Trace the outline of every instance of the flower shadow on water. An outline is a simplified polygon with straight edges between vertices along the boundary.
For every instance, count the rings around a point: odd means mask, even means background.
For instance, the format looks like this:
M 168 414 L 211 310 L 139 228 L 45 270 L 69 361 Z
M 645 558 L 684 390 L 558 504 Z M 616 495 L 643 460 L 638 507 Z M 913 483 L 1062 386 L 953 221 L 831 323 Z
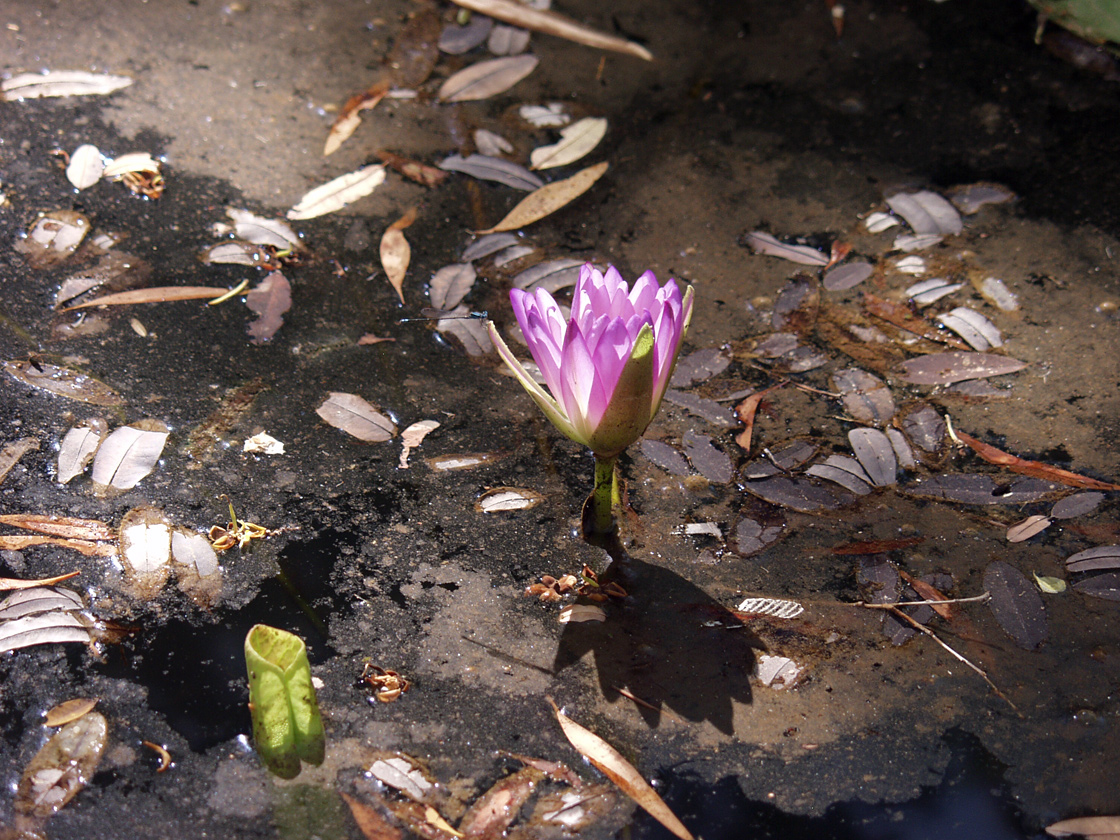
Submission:
M 731 612 L 690 582 L 666 568 L 627 556 L 616 540 L 609 550 L 614 560 L 599 576 L 600 584 L 616 582 L 628 592 L 628 598 L 606 604 L 607 621 L 566 624 L 551 671 L 557 675 L 592 652 L 603 693 L 612 703 L 620 696 L 617 689 L 623 688 L 654 708 L 636 705 L 651 728 L 660 725 L 661 709 L 667 709 L 685 719 L 696 722 L 709 721 L 724 734 L 733 734 L 733 702 L 751 703 L 750 677 L 755 665 L 755 651 L 765 647 Z

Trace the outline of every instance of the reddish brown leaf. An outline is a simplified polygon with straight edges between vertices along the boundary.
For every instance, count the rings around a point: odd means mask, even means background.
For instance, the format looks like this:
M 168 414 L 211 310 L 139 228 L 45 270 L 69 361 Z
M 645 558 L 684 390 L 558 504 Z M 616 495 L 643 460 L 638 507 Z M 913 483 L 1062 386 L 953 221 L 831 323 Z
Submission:
M 249 324 L 248 330 L 254 344 L 259 344 L 271 339 L 283 323 L 283 315 L 291 308 L 291 289 L 289 281 L 279 272 L 275 271 L 266 276 L 257 287 L 251 290 L 246 296 L 246 305 L 259 317 Z
M 400 172 L 403 176 L 429 187 L 437 187 L 448 177 L 449 173 L 439 169 L 402 156 L 387 150 L 379 150 L 376 154 L 386 165 Z
M 958 431 L 956 436 L 971 448 L 984 460 L 990 463 L 1005 467 L 1013 472 L 1078 488 L 1105 491 L 1120 490 L 1120 485 L 1101 481 L 1040 462 L 1021 458 L 1005 452 Z
M 735 438 L 737 444 L 746 452 L 750 451 L 754 420 L 759 405 L 765 396 L 771 392 L 785 385 L 787 382 L 782 382 L 768 388 L 750 395 L 735 407 L 736 417 L 744 424 L 744 428 Z
M 116 540 L 116 534 L 106 523 L 96 520 L 46 515 L 22 514 L 0 514 L 0 523 L 53 536 L 89 540 Z
M 373 109 L 389 91 L 390 85 L 387 80 L 379 80 L 364 92 L 353 96 L 345 103 L 329 132 L 323 151 L 324 156 L 330 155 L 339 148 L 341 144 L 353 134 L 361 122 L 360 111 Z
M 945 601 L 949 599 L 936 588 L 923 580 L 919 579 L 900 569 L 899 575 L 922 599 L 932 601 Z M 947 620 L 952 619 L 954 612 L 951 605 L 945 604 L 931 604 L 932 609 L 943 618 Z
M 835 555 L 852 555 L 873 554 L 903 549 L 925 542 L 925 537 L 914 537 L 891 540 L 877 540 L 848 543 L 834 547 L 830 552 Z
M 20 550 L 37 545 L 54 545 L 75 550 L 87 556 L 113 556 L 116 552 L 116 545 L 112 543 L 100 543 L 77 539 L 68 539 L 45 536 L 31 535 L 0 535 L 0 549 L 7 550 Z
M 80 574 L 79 570 L 52 577 L 35 580 L 28 580 L 4 578 L 0 578 L 0 590 L 6 591 L 31 588 L 39 586 L 51 586 L 76 576 Z
M 931 341 L 948 345 L 961 350 L 969 350 L 968 345 L 939 329 L 932 323 L 917 315 L 905 304 L 890 301 L 866 292 L 863 299 L 866 312 L 911 333 Z
M 388 822 L 380 813 L 366 805 L 357 799 L 344 793 L 339 793 L 349 807 L 356 823 L 364 835 L 369 840 L 400 840 L 402 833 L 401 829 Z

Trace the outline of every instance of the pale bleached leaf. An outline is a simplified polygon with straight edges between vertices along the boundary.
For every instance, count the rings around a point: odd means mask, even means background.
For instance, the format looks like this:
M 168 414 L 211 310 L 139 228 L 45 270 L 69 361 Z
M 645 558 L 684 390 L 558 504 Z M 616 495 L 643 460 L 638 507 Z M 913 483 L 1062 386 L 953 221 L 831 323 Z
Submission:
M 12 377 L 28 385 L 71 399 L 89 404 L 107 407 L 116 407 L 124 404 L 124 400 L 108 386 L 98 380 L 75 371 L 43 362 L 33 365 L 28 361 L 3 361 L 3 369 Z
M 16 794 L 14 807 L 17 813 L 41 819 L 48 818 L 59 810 L 85 787 L 95 775 L 100 761 L 108 743 L 108 721 L 99 712 L 90 712 L 77 720 L 67 724 L 50 738 L 24 768 Z
M 1046 827 L 1045 832 L 1054 837 L 1064 838 L 1073 835 L 1081 836 L 1089 840 L 1115 840 L 1120 837 L 1120 816 L 1094 816 L 1069 819 L 1054 823 Z
M 537 57 L 531 54 L 498 58 L 473 64 L 453 75 L 444 82 L 439 91 L 439 100 L 451 102 L 478 100 L 485 99 L 508 90 L 531 73 L 539 63 Z
M 171 557 L 175 563 L 188 568 L 201 577 L 208 577 L 221 572 L 216 552 L 209 541 L 204 535 L 180 527 L 174 529 L 171 534 Z
M 167 427 L 158 421 L 142 421 L 138 424 L 119 427 L 103 441 L 94 458 L 92 477 L 93 483 L 121 490 L 131 489 L 152 471 L 161 455 L 169 433 Z
M 28 232 L 26 237 L 17 239 L 12 245 L 13 249 L 22 255 L 33 268 L 41 270 L 50 268 L 64 261 L 76 250 L 90 229 L 90 222 L 83 214 L 72 210 L 55 210 L 40 216 Z
M 937 317 L 938 321 L 945 327 L 954 331 L 974 349 L 981 352 L 1002 346 L 1002 336 L 993 323 L 980 313 L 966 307 L 958 307 Z
M 433 307 L 442 310 L 453 310 L 470 291 L 476 280 L 477 274 L 471 263 L 457 263 L 443 267 L 434 274 L 429 285 L 429 296 Z
M 406 756 L 394 756 L 389 758 L 374 760 L 367 773 L 382 783 L 399 791 L 415 801 L 422 802 L 428 794 L 434 790 L 434 785 L 427 778 L 420 767 Z
M 1052 524 L 1052 520 L 1048 517 L 1040 515 L 1032 515 L 1008 528 L 1005 538 L 1011 543 L 1023 542 L 1040 533 Z
M 517 274 L 512 281 L 514 287 L 533 293 L 540 289 L 546 290 L 551 294 L 575 284 L 578 280 L 580 269 L 587 261 L 579 259 L 562 258 L 539 263 Z
M 100 180 L 105 168 L 105 161 L 97 147 L 89 144 L 85 144 L 78 147 L 71 155 L 66 171 L 67 178 L 77 189 L 82 190 L 94 185 Z
M 0 653 L 34 645 L 70 642 L 88 643 L 91 637 L 89 629 L 80 619 L 68 612 L 44 612 L 0 623 Z
M 518 113 L 521 118 L 536 128 L 556 128 L 564 126 L 571 122 L 571 118 L 564 104 L 559 102 L 553 102 L 546 105 L 537 105 L 527 104 L 519 107 Z
M 557 143 L 536 148 L 530 154 L 531 165 L 533 169 L 543 169 L 564 166 L 582 158 L 592 151 L 604 137 L 608 126 L 608 119 L 587 117 L 568 126 L 561 131 L 561 139 Z
M 63 438 L 60 444 L 57 469 L 57 479 L 62 485 L 84 472 L 107 433 L 107 426 L 104 420 L 97 417 L 70 429 Z
M 158 172 L 160 165 L 148 152 L 134 152 L 127 153 L 107 162 L 101 176 L 106 179 L 118 179 L 129 173 L 150 172 Z
M 106 306 L 128 305 L 193 300 L 211 300 L 229 293 L 228 289 L 217 287 L 176 286 L 172 287 L 153 287 L 114 293 L 87 300 L 60 310 L 65 312 L 84 308 Z
M 627 795 L 672 833 L 682 840 L 693 840 L 693 836 L 637 770 L 613 747 L 597 735 L 574 721 L 554 706 L 555 713 L 562 730 L 567 738 L 578 751 Z
M 58 588 L 51 586 L 41 586 L 17 591 L 6 597 L 0 604 L 0 621 L 8 621 L 30 615 L 51 612 L 82 610 L 85 605 L 81 597 L 71 590 Z
M 809 246 L 799 245 L 793 245 L 781 242 L 771 235 L 762 231 L 755 231 L 745 235 L 741 242 L 757 254 L 777 257 L 805 265 L 824 266 L 829 263 L 829 255 Z
M 915 384 L 928 385 L 947 385 L 955 382 L 1009 374 L 1025 368 L 1027 363 L 1013 358 L 993 354 L 962 352 L 958 351 L 927 355 L 907 360 L 901 363 L 901 380 Z
M 109 94 L 132 84 L 133 80 L 129 77 L 90 73 L 79 71 L 61 71 L 38 74 L 22 74 L 0 82 L 0 90 L 3 94 L 2 98 L 11 101 L 35 98 Z
M 493 157 L 514 152 L 514 146 L 505 137 L 486 129 L 477 129 L 473 135 L 476 148 L 480 154 Z
M 826 272 L 822 280 L 823 287 L 829 291 L 842 291 L 852 288 L 865 280 L 873 274 L 874 268 L 870 263 L 863 261 L 858 261 L 840 265 Z
M 541 219 L 562 208 L 584 193 L 608 170 L 609 165 L 606 161 L 582 170 L 569 178 L 548 184 L 531 193 L 520 202 L 496 225 L 491 228 L 476 232 L 482 234 L 519 229 Z
M 259 344 L 271 339 L 283 323 L 283 315 L 291 308 L 291 284 L 281 272 L 275 271 L 268 275 L 253 289 L 246 294 L 245 301 L 249 309 L 258 316 L 248 325 L 248 332 L 254 344 Z
M 306 193 L 294 207 L 286 213 L 286 217 L 291 220 L 301 220 L 313 218 L 339 210 L 351 203 L 372 193 L 386 179 L 385 167 L 379 164 L 374 164 L 336 178 Z
M 952 235 L 959 234 L 963 228 L 960 216 L 951 203 L 938 194 L 928 191 L 921 191 L 914 193 L 899 193 L 887 198 L 886 203 L 893 212 L 903 217 L 918 237 Z
M 978 290 L 983 297 L 1001 310 L 1007 312 L 1017 311 L 1020 307 L 1017 295 L 1010 291 L 1001 279 L 993 277 L 986 277 L 978 286 Z
M 120 529 L 121 558 L 126 571 L 137 577 L 166 573 L 171 556 L 171 524 L 158 509 L 142 507 L 129 510 L 122 519 Z
M 522 53 L 528 48 L 531 33 L 524 29 L 503 25 L 495 25 L 488 36 L 487 43 L 487 48 L 490 53 L 500 56 L 514 55 Z
M 242 239 L 257 245 L 269 245 L 281 250 L 288 249 L 302 249 L 302 242 L 290 226 L 281 221 L 256 215 L 247 210 L 229 207 L 226 213 L 234 223 L 235 234 Z
M 544 501 L 544 497 L 535 491 L 526 488 L 512 487 L 499 487 L 493 488 L 482 495 L 475 506 L 481 512 L 490 513 L 530 509 Z
M 926 306 L 964 287 L 962 283 L 953 283 L 943 278 L 932 278 L 913 284 L 904 291 L 917 306 Z
M 319 417 L 330 425 L 366 442 L 381 442 L 389 440 L 396 434 L 397 430 L 391 419 L 387 417 L 363 399 L 357 395 L 341 392 L 331 392 L 326 400 L 316 411 Z
M 558 615 L 558 620 L 560 624 L 582 623 L 591 621 L 601 623 L 606 621 L 607 615 L 604 609 L 598 605 L 574 604 L 563 608 Z
M 497 182 L 524 191 L 536 190 L 543 186 L 542 180 L 520 165 L 500 158 L 477 154 L 472 154 L 465 158 L 459 155 L 451 155 L 438 164 L 442 170 L 460 172 L 479 179 Z

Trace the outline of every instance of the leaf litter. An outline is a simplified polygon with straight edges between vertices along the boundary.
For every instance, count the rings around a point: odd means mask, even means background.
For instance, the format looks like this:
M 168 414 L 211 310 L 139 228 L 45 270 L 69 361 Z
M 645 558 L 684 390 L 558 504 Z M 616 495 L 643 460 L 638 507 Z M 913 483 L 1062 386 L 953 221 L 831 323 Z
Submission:
M 395 437 L 397 430 L 393 421 L 357 395 L 341 392 L 331 392 L 326 400 L 316 409 L 316 413 L 328 424 L 366 442 L 383 442 Z
M 410 207 L 403 216 L 389 226 L 383 234 L 380 244 L 380 261 L 390 283 L 397 294 L 402 304 L 404 303 L 403 284 L 411 257 L 411 248 L 402 231 L 412 225 L 417 217 L 418 211 L 417 207 Z
M 610 167 L 606 161 L 586 168 L 566 179 L 550 183 L 531 193 L 520 202 L 499 222 L 491 228 L 475 232 L 479 234 L 486 234 L 520 229 L 549 215 L 566 206 L 587 191 Z

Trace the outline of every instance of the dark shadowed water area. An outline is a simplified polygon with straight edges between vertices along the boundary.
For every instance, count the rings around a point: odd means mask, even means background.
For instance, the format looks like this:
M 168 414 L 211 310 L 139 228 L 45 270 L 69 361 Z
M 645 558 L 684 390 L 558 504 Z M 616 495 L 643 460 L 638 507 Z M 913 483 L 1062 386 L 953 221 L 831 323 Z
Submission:
M 0 824 L 13 823 L 20 774 L 51 733 L 44 711 L 71 697 L 96 697 L 110 727 L 106 752 L 89 783 L 41 829 L 50 838 L 176 837 L 362 838 L 339 792 L 362 798 L 371 761 L 395 750 L 416 758 L 443 787 L 448 820 L 519 764 L 501 751 L 565 762 L 588 781 L 604 780 L 566 741 L 546 698 L 617 747 L 698 837 L 1031 838 L 1060 818 L 1120 812 L 1114 765 L 1120 745 L 1120 606 L 1082 591 L 1038 592 L 1034 574 L 1080 583 L 1063 561 L 1078 551 L 1119 542 L 1115 495 L 1023 542 L 1008 542 L 1007 528 L 1073 491 L 1060 485 L 1030 501 L 1012 495 L 1019 477 L 955 446 L 841 508 L 807 513 L 748 494 L 751 469 L 793 441 L 847 456 L 853 420 L 834 394 L 833 374 L 858 362 L 822 329 L 799 328 L 801 342 L 826 357 L 819 368 L 792 372 L 758 350 L 785 284 L 820 269 L 751 253 L 742 238 L 756 229 L 824 248 L 841 239 L 876 273 L 849 291 L 816 290 L 823 311 L 858 311 L 867 292 L 897 301 L 917 278 L 899 271 L 893 230 L 873 235 L 861 221 L 895 192 L 997 182 L 1017 197 L 964 217 L 963 231 L 921 252 L 929 271 L 965 285 L 925 315 L 968 304 L 1001 330 L 1005 355 L 1028 363 L 983 394 L 906 383 L 895 368 L 880 373 L 900 408 L 926 402 L 961 431 L 1008 452 L 1108 482 L 1120 475 L 1117 232 L 1116 84 L 1068 65 L 1034 42 L 1035 15 L 1020 2 L 849 2 L 838 38 L 825 3 L 564 2 L 558 11 L 649 46 L 652 63 L 534 34 L 537 71 L 509 91 L 480 102 L 439 103 L 439 82 L 486 52 L 442 58 L 417 100 L 384 100 L 333 156 L 320 155 L 337 106 L 370 85 L 416 3 L 376 2 L 13 3 L 0 10 L 0 74 L 78 69 L 131 75 L 133 85 L 109 96 L 0 103 L 0 358 L 65 366 L 105 382 L 124 398 L 111 409 L 68 400 L 5 376 L 0 383 L 0 443 L 37 440 L 0 484 L 0 514 L 57 514 L 119 524 L 127 511 L 149 505 L 192 532 L 227 524 L 229 511 L 274 533 L 221 554 L 221 593 L 200 604 L 175 584 L 141 593 L 113 559 L 46 545 L 0 551 L 0 577 L 37 578 L 80 569 L 63 587 L 82 595 L 92 617 L 123 632 L 94 651 L 76 643 L 32 646 L 0 655 Z M 379 190 L 336 213 L 294 223 L 310 255 L 281 269 L 292 284 L 292 307 L 271 340 L 252 343 L 242 296 L 216 306 L 190 300 L 93 311 L 90 335 L 59 332 L 76 317 L 51 309 L 61 282 L 98 262 L 88 252 L 39 270 L 14 249 L 42 211 L 77 210 L 150 270 L 147 286 L 233 286 L 264 271 L 199 261 L 230 205 L 279 219 L 309 188 L 374 161 L 382 148 L 431 164 L 468 147 L 476 127 L 508 136 L 517 161 L 558 134 L 523 122 L 518 106 L 550 103 L 609 120 L 606 138 L 584 161 L 540 175 L 554 181 L 599 160 L 611 167 L 587 194 L 518 234 L 534 253 L 502 268 L 483 258 L 466 304 L 508 331 L 511 277 L 535 261 L 569 257 L 693 283 L 697 308 L 684 353 L 715 348 L 729 365 L 680 389 L 730 408 L 748 391 L 792 380 L 760 405 L 749 452 L 734 440 L 742 424 L 699 415 L 668 399 L 645 437 L 683 450 L 707 436 L 732 472 L 696 466 L 677 476 L 633 448 L 621 459 L 630 508 L 611 554 L 579 538 L 579 513 L 594 470 L 591 456 L 553 430 L 492 353 L 476 357 L 417 316 L 432 276 L 524 194 L 456 173 L 432 190 L 391 173 Z M 306 640 L 327 732 L 327 761 L 287 783 L 268 775 L 252 751 L 242 642 L 258 622 L 288 629 Z M 877 594 L 869 569 L 899 568 L 959 598 L 979 595 L 993 563 L 1006 563 L 1039 593 L 1046 639 L 1026 650 L 985 603 L 966 604 L 928 627 L 986 674 L 998 691 L 927 635 L 892 644 L 882 614 L 850 605 Z M 98 415 L 112 428 L 150 417 L 171 430 L 156 468 L 131 490 L 97 494 L 88 474 L 57 482 L 58 445 L 71 426 Z M 110 156 L 145 150 L 164 161 L 165 194 L 151 201 L 108 181 L 76 192 L 55 153 L 89 142 Z M 401 468 L 401 439 L 365 444 L 324 423 L 315 412 L 331 391 L 359 394 L 403 428 L 422 419 L 440 422 Z M 626 589 L 600 622 L 560 624 L 559 607 L 523 594 L 544 575 L 579 574 L 583 563 Z M 671 836 L 619 795 L 577 833 L 586 838 Z M 414 205 L 403 307 L 378 262 L 381 234 Z M 949 473 L 992 476 L 984 504 L 934 499 L 914 489 Z M 394 703 L 377 703 L 359 679 L 367 662 L 408 676 L 412 687 Z M 543 495 L 530 510 L 484 513 L 479 497 L 503 485 Z M 745 616 L 737 607 L 747 597 L 794 600 L 806 610 L 793 620 Z M 1000 311 L 975 290 L 984 277 L 999 277 L 1019 299 L 1018 311 Z M 529 804 L 510 830 L 515 837 L 562 837 Z M 791 658 L 800 675 L 766 684 L 755 671 L 771 655 Z M 244 440 L 264 431 L 285 444 L 282 455 L 244 453 Z M 434 458 L 480 454 L 477 466 L 442 471 Z M 750 549 L 750 521 L 772 529 L 777 541 Z M 173 761 L 164 772 L 146 741 L 163 746 Z

